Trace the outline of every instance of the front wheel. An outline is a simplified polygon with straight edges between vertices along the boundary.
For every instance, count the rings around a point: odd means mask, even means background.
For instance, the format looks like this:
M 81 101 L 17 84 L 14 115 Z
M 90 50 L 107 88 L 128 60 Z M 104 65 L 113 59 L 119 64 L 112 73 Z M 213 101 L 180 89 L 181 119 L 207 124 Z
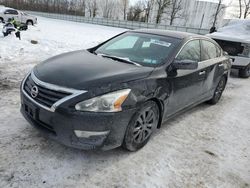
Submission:
M 29 20 L 25 23 L 28 25 L 33 25 L 33 21 L 31 20 Z
M 159 121 L 159 109 L 156 103 L 152 101 L 148 101 L 138 110 L 133 117 L 130 122 L 126 131 L 124 140 L 123 145 L 124 148 L 130 151 L 136 151 L 146 145 L 150 138 L 152 134 L 156 129 Z
M 244 69 L 240 69 L 239 72 L 239 77 L 244 78 L 249 78 L 250 76 L 250 65 L 246 66 Z
M 212 99 L 206 102 L 208 102 L 208 103 L 213 105 L 218 103 L 221 97 L 226 85 L 226 78 L 227 77 L 223 76 L 218 84 L 216 88 Z

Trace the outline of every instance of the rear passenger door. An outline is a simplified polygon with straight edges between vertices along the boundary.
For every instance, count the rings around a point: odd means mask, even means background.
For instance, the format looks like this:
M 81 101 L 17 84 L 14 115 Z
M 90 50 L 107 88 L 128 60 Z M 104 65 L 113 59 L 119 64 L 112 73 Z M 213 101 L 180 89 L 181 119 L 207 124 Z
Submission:
M 223 56 L 221 48 L 215 43 L 209 40 L 201 40 L 201 47 L 202 45 L 201 56 L 202 60 L 200 64 L 200 66 L 205 68 L 204 72 L 205 70 L 204 76 L 205 74 L 204 89 L 205 89 L 203 95 L 204 97 L 208 97 L 212 95 L 214 92 L 214 90 L 218 83 L 224 73 L 224 66 L 226 66 L 227 59 Z

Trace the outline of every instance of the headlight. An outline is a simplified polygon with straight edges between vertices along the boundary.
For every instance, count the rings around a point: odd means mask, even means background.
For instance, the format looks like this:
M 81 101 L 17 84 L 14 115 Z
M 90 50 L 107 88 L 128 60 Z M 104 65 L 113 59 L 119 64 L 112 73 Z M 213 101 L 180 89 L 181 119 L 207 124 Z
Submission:
M 129 89 L 123 89 L 125 90 L 121 90 L 110 93 L 97 97 L 85 101 L 79 102 L 81 103 L 76 104 L 75 109 L 79 111 L 83 111 L 100 112 L 117 112 L 122 111 L 122 107 L 121 106 L 128 96 L 131 90 Z

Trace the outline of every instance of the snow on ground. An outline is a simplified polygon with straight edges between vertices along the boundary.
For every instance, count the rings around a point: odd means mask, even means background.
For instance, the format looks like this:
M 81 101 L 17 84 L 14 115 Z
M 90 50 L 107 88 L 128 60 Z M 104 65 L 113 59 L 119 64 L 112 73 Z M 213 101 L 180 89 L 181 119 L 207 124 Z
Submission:
M 28 31 L 21 32 L 22 41 L 17 41 L 20 40 L 12 36 L 4 38 L 1 32 L 0 36 L 1 40 L 0 54 L 2 59 L 10 60 L 20 58 L 24 58 L 30 60 L 30 59 L 34 60 L 34 54 L 37 54 L 36 60 L 41 60 L 56 54 L 63 53 L 61 52 L 69 51 L 91 47 L 125 30 L 123 29 L 113 28 L 109 27 L 86 24 L 73 22 L 69 22 L 61 20 L 57 20 L 38 17 L 38 25 L 34 27 L 31 26 Z M 31 44 L 30 40 L 38 40 L 38 45 Z
M 7 78 L 3 78 L 0 73 L 0 80 L 7 79 L 11 82 L 20 79 L 27 71 L 36 64 L 52 56 L 65 52 L 88 48 L 92 47 L 105 40 L 111 37 L 124 31 L 123 29 L 79 23 L 73 22 L 69 22 L 61 20 L 57 20 L 38 17 L 38 25 L 34 27 L 30 27 L 28 31 L 21 32 L 21 41 L 13 35 L 4 38 L 2 33 L 0 33 L 0 72 L 7 69 Z M 32 44 L 30 40 L 34 40 L 38 41 L 38 44 Z M 21 75 L 17 79 L 16 74 Z M 11 75 L 15 72 L 14 76 Z
M 202 104 L 183 114 L 165 123 L 161 129 L 152 138 L 146 147 L 135 153 L 129 153 L 120 149 L 105 152 L 99 151 L 82 151 L 66 147 L 55 142 L 44 138 L 24 120 L 19 111 L 19 86 L 21 79 L 35 64 L 51 56 L 62 52 L 90 47 L 124 30 L 120 29 L 41 18 L 39 18 L 39 25 L 26 32 L 22 33 L 23 40 L 19 41 L 13 37 L 4 38 L 0 37 L 0 151 L 0 187 L 59 187 L 87 187 L 136 187 L 203 188 L 245 188 L 250 187 L 250 92 L 250 81 L 246 79 L 240 79 L 233 76 L 230 80 L 222 99 L 218 105 L 213 106 Z M 29 44 L 31 39 L 35 39 L 39 41 L 38 45 Z

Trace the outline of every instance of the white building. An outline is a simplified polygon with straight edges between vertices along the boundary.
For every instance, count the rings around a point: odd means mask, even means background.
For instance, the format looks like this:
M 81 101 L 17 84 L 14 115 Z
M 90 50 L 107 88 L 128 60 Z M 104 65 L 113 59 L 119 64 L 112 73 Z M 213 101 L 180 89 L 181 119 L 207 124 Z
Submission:
M 181 0 L 182 2 L 181 7 L 182 7 L 180 11 L 178 13 L 180 16 L 173 21 L 173 25 L 180 26 L 199 28 L 203 28 L 208 29 L 212 27 L 214 19 L 214 16 L 218 6 L 218 3 L 202 0 Z M 218 17 L 216 26 L 220 26 L 222 24 L 225 13 L 225 9 L 222 9 Z M 166 10 L 166 13 L 163 15 L 161 23 L 164 24 L 168 24 L 170 23 L 169 14 L 168 15 L 169 10 Z M 150 21 L 155 23 L 157 12 L 157 7 L 155 4 L 153 12 L 152 13 Z M 225 4 L 221 6 L 225 7 Z

